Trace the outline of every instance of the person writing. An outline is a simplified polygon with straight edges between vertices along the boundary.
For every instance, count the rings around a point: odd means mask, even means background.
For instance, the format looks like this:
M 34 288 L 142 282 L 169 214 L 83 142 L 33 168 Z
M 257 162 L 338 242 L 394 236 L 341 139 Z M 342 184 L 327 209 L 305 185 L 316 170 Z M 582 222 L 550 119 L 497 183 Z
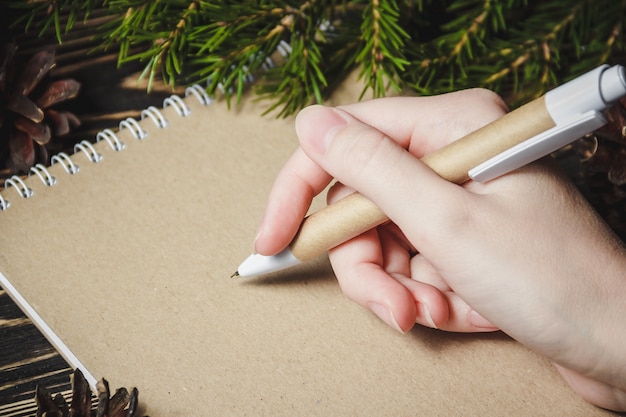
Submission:
M 255 241 L 256 253 L 272 256 L 286 247 L 293 238 L 314 196 L 323 191 L 334 177 L 337 181 L 328 191 L 329 203 L 358 190 L 387 214 L 391 221 L 330 250 L 329 257 L 343 293 L 400 332 L 409 331 L 415 323 L 447 331 L 479 332 L 500 330 L 552 361 L 571 387 L 588 401 L 609 410 L 626 411 L 626 301 L 626 252 L 625 247 L 548 157 L 486 183 L 468 182 L 461 186 L 443 180 L 418 159 L 507 113 L 502 98 L 488 90 L 472 89 L 431 97 L 401 97 L 378 99 L 337 107 L 311 106 L 301 111 L 296 120 L 296 131 L 301 144 L 276 178 Z

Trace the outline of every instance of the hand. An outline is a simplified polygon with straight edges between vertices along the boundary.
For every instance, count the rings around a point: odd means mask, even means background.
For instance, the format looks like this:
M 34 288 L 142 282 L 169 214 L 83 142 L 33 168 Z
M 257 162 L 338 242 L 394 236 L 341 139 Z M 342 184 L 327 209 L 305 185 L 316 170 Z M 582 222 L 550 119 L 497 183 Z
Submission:
M 415 322 L 451 331 L 482 331 L 500 329 L 555 362 L 572 386 L 591 402 L 612 409 L 626 408 L 626 362 L 621 351 L 626 341 L 625 267 L 626 259 L 622 246 L 567 180 L 544 160 L 485 184 L 470 182 L 462 186 L 445 182 L 417 159 L 501 116 L 506 110 L 498 96 L 485 90 L 469 90 L 436 97 L 380 99 L 332 109 L 315 106 L 301 112 L 295 125 L 302 145 L 279 174 L 271 193 L 255 245 L 257 252 L 269 256 L 289 245 L 314 195 L 322 191 L 334 176 L 339 182 L 328 195 L 331 201 L 348 193 L 346 186 L 363 193 L 388 215 L 391 222 L 331 250 L 329 257 L 345 295 L 372 311 L 397 330 L 407 331 Z

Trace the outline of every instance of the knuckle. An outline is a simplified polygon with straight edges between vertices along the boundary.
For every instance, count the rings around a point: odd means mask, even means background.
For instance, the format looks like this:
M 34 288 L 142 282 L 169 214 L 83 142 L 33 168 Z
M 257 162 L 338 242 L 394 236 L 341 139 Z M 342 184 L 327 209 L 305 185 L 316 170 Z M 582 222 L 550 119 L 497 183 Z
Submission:
M 483 101 L 487 104 L 494 107 L 496 109 L 503 111 L 508 111 L 508 107 L 504 100 L 500 95 L 493 91 L 485 88 L 474 88 L 469 90 L 469 94 L 470 93 L 475 95 L 475 99 Z
M 477 213 L 467 196 L 459 196 L 449 195 L 441 196 L 433 201 L 435 215 L 425 223 L 419 237 L 419 246 L 432 248 L 443 249 L 450 246 L 450 243 L 456 240 L 462 239 L 466 236 L 471 236 L 477 224 Z
M 440 127 L 447 138 L 457 139 L 487 124 L 504 115 L 508 110 L 507 106 L 501 97 L 493 91 L 481 88 L 476 88 L 472 89 L 448 93 L 455 99 L 450 101 L 447 109 L 448 117 L 440 121 Z

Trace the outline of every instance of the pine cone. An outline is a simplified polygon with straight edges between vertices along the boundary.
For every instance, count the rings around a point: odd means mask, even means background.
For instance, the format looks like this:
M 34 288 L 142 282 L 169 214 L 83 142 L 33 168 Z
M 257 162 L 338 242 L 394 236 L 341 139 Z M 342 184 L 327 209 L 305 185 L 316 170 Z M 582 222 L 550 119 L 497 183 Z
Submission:
M 46 147 L 53 137 L 63 135 L 69 132 L 71 128 L 81 124 L 73 113 L 53 110 L 51 106 L 76 96 L 81 85 L 73 79 L 49 81 L 47 75 L 55 64 L 55 55 L 54 48 L 46 48 L 36 53 L 20 68 L 16 62 L 17 46 L 13 43 L 6 43 L 0 52 L 0 169 L 11 175 L 26 172 L 38 162 L 48 163 L 48 153 Z
M 608 123 L 600 129 L 573 143 L 572 149 L 577 153 L 579 163 L 570 165 L 572 178 L 583 194 L 603 218 L 622 240 L 626 241 L 626 167 L 626 98 L 623 98 L 605 113 Z M 568 152 L 564 152 L 563 156 L 567 157 Z
M 136 387 L 129 393 L 127 389 L 121 387 L 111 398 L 108 383 L 104 378 L 98 384 L 98 406 L 92 411 L 92 396 L 89 386 L 80 370 L 75 369 L 72 379 L 72 398 L 69 405 L 62 395 L 58 394 L 53 397 L 47 389 L 41 386 L 37 386 L 36 396 L 37 410 L 37 416 L 54 417 L 137 417 L 138 393 Z

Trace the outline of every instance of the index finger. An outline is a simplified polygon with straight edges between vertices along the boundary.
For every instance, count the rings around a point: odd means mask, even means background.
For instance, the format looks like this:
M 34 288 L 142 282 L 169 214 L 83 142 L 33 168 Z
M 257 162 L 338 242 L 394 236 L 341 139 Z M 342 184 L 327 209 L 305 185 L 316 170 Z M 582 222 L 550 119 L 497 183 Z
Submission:
M 255 242 L 255 252 L 264 255 L 274 255 L 286 247 L 293 239 L 315 196 L 321 192 L 330 182 L 332 177 L 308 157 L 300 146 L 286 163 L 277 176 L 270 191 L 264 215 L 258 230 Z

